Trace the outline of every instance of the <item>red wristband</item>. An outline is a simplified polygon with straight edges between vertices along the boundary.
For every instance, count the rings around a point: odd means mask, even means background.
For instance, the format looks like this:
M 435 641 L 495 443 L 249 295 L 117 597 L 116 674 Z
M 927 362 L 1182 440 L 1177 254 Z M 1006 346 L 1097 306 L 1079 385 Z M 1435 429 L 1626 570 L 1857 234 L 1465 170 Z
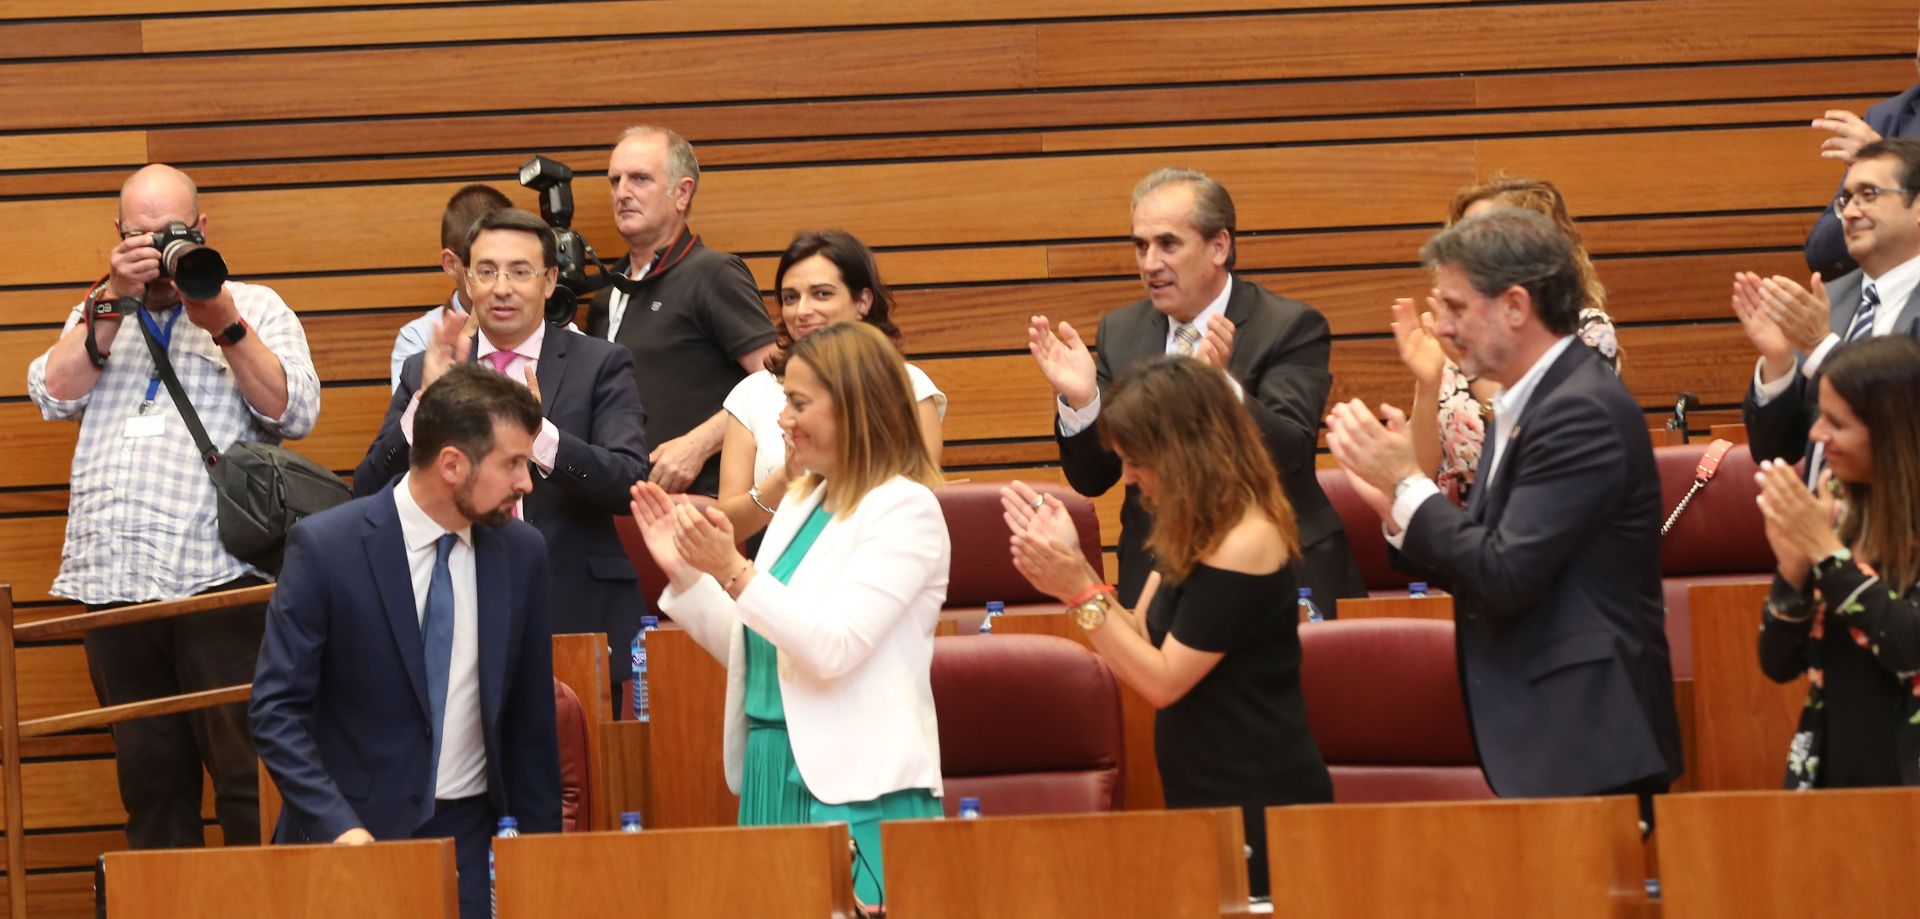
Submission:
M 1116 590 L 1112 585 L 1098 583 L 1088 587 L 1066 605 L 1070 607 L 1077 606 L 1090 600 L 1095 596 L 1101 593 L 1117 594 Z

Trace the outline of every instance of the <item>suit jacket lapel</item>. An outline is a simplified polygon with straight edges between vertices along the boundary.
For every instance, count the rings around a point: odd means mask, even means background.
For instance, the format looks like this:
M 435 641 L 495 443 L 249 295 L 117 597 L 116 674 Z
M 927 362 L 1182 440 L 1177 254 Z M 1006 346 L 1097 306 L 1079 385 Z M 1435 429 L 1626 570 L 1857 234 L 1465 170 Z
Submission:
M 1890 334 L 1920 337 L 1920 287 L 1916 287 L 1900 310 Z
M 541 393 L 541 407 L 543 415 L 550 417 L 567 368 L 567 357 L 570 347 L 571 334 L 564 327 L 550 324 L 545 331 L 536 374 Z
M 369 567 L 397 645 L 399 655 L 423 717 L 430 717 L 424 670 L 424 647 L 406 547 L 392 492 L 396 485 L 390 484 L 370 505 L 365 518 L 368 525 L 363 541 Z
M 1853 317 L 1858 309 L 1864 281 L 1863 272 L 1856 270 L 1826 286 L 1830 308 L 1830 330 L 1844 340 Z M 1912 307 L 1913 301 L 1910 297 L 1908 307 Z M 1903 310 L 1903 320 L 1906 318 Z
M 498 723 L 504 697 L 505 679 L 509 670 L 508 651 L 513 628 L 514 611 L 512 607 L 515 586 L 510 577 L 511 560 L 496 528 L 476 525 L 472 529 L 475 553 L 476 608 L 479 674 L 483 723 L 489 730 Z
M 1476 486 L 1470 498 L 1470 517 L 1477 511 L 1479 515 L 1473 519 L 1491 523 L 1499 519 L 1511 493 L 1511 486 L 1519 472 L 1520 456 L 1528 435 L 1528 422 L 1549 399 L 1552 393 L 1570 376 L 1581 360 L 1591 356 L 1592 351 L 1577 340 L 1568 345 L 1546 370 L 1534 388 L 1510 433 L 1508 441 L 1502 449 L 1499 470 L 1493 482 L 1487 483 L 1486 477 L 1492 451 L 1494 431 L 1488 431 L 1475 481 Z

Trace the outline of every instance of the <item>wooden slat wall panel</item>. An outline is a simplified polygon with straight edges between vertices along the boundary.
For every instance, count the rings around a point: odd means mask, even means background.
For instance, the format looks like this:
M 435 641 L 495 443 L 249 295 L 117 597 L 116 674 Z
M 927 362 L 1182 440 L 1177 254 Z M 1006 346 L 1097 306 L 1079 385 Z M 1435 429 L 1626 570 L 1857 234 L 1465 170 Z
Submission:
M 467 181 L 484 180 L 531 206 L 511 172 L 534 151 L 558 156 L 576 169 L 576 225 L 609 260 L 622 253 L 600 182 L 612 136 L 628 123 L 667 123 L 695 140 L 706 168 L 693 224 L 711 246 L 741 253 L 765 289 L 778 252 L 799 227 L 845 226 L 878 248 L 913 359 L 949 393 L 947 464 L 955 478 L 1059 480 L 1044 386 L 1022 349 L 1028 315 L 1070 320 L 1090 336 L 1101 314 L 1140 295 L 1127 234 L 1126 193 L 1143 173 L 1169 162 L 1197 166 L 1225 180 L 1239 204 L 1241 273 L 1323 310 L 1334 332 L 1334 397 L 1404 405 L 1411 391 L 1386 330 L 1387 304 L 1430 285 L 1416 258 L 1457 186 L 1498 171 L 1549 176 L 1564 188 L 1611 296 L 1629 385 L 1654 422 L 1681 389 L 1701 395 L 1705 420 L 1732 418 L 1753 358 L 1725 304 L 1732 271 L 1801 275 L 1800 241 L 1840 176 L 1806 121 L 1828 106 L 1862 107 L 1911 83 L 1911 35 L 1897 18 L 1830 51 L 1805 42 L 1837 21 L 1886 21 L 1883 3 L 1744 0 L 1464 3 L 1438 0 L 989 0 L 957 6 L 924 0 L 522 2 L 469 4 L 431 0 L 18 0 L 0 5 L 0 303 L 0 581 L 12 581 L 26 619 L 72 609 L 46 592 L 58 565 L 75 424 L 46 424 L 25 398 L 25 364 L 46 348 L 113 245 L 114 195 L 129 169 L 150 160 L 184 163 L 200 182 L 214 240 L 240 276 L 270 283 L 302 315 L 324 386 L 320 422 L 295 448 L 340 471 L 356 465 L 387 406 L 387 357 L 396 328 L 445 296 L 436 225 L 445 196 Z M 82 868 L 122 818 L 100 736 L 76 741 L 72 761 L 32 763 L 26 771 L 35 868 Z M 71 643 L 22 650 L 27 715 L 84 707 L 92 700 L 81 651 Z M 84 873 L 35 884 L 35 915 L 80 914 Z M 1117 540 L 1118 489 L 1095 500 L 1108 546 Z

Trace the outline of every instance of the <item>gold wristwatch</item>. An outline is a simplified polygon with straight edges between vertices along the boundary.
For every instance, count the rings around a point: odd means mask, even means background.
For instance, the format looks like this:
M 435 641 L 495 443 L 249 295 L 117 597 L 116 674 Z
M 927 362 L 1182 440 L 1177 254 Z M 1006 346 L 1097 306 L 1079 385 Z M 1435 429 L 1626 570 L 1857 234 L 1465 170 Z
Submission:
M 1110 591 L 1102 590 L 1085 600 L 1068 608 L 1068 612 L 1083 630 L 1090 632 L 1102 627 L 1112 607 L 1112 595 Z

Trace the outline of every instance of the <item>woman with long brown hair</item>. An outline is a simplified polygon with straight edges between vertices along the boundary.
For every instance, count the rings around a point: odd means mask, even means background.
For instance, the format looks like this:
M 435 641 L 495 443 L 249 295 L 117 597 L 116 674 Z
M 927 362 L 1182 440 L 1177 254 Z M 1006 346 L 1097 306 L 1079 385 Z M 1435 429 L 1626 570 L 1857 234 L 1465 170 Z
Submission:
M 1405 297 L 1394 302 L 1392 327 L 1402 361 L 1414 375 L 1417 389 L 1408 416 L 1420 466 L 1433 474 L 1443 493 L 1456 503 L 1464 503 L 1476 473 L 1496 385 L 1462 373 L 1449 344 L 1434 334 L 1432 317 L 1439 309 L 1430 295 L 1428 312 L 1417 312 L 1413 300 Z M 1614 325 L 1605 310 L 1606 294 L 1558 189 L 1549 181 L 1499 174 L 1458 191 L 1449 208 L 1447 226 L 1501 207 L 1517 207 L 1549 216 L 1573 244 L 1574 261 L 1584 295 L 1574 334 L 1618 372 L 1621 358 Z
M 1118 677 L 1158 708 L 1154 750 L 1169 807 L 1241 806 L 1253 850 L 1248 873 L 1255 896 L 1267 893 L 1264 809 L 1272 805 L 1331 801 L 1330 775 L 1310 733 L 1300 685 L 1296 565 L 1299 546 L 1293 514 L 1256 427 L 1221 373 L 1191 358 L 1166 357 L 1140 364 L 1113 387 L 1098 423 L 1105 443 L 1121 458 L 1124 480 L 1137 487 L 1155 516 L 1148 546 L 1158 561 L 1134 610 L 1121 608 L 1085 560 L 1064 506 L 1016 482 L 1001 493 L 1011 529 L 1014 564 L 1035 587 L 1063 601 Z
M 1767 460 L 1756 475 L 1766 532 L 1779 566 L 1762 617 L 1759 652 L 1763 672 L 1780 683 L 1809 675 L 1809 695 L 1789 751 L 1785 788 L 1920 785 L 1920 544 L 1915 541 L 1920 517 L 1920 384 L 1920 343 L 1904 336 L 1884 336 L 1842 346 L 1826 361 L 1818 391 L 1820 412 L 1809 436 L 1823 447 L 1827 469 L 1820 484 L 1810 492 L 1791 464 Z
M 742 538 L 759 532 L 772 518 L 792 479 L 805 472 L 792 462 L 779 422 L 786 399 L 780 379 L 796 342 L 821 329 L 843 322 L 864 322 L 882 332 L 898 349 L 902 336 L 893 319 L 894 297 L 880 276 L 872 252 L 859 239 L 840 229 L 802 231 L 794 237 L 777 264 L 774 284 L 779 303 L 776 349 L 765 368 L 740 380 L 722 404 L 729 417 L 722 447 L 718 503 Z M 941 455 L 943 418 L 948 399 L 925 373 L 909 362 L 905 364 L 924 441 L 936 465 Z
M 863 902 L 879 903 L 882 868 L 878 826 L 881 820 L 938 817 L 942 781 L 930 676 L 934 629 L 947 591 L 950 548 L 944 517 L 931 488 L 941 481 L 924 443 L 902 358 L 884 334 L 866 323 L 839 323 L 795 341 L 783 380 L 787 402 L 780 421 L 796 459 L 808 472 L 790 485 L 753 562 L 738 554 L 731 522 L 718 508 L 698 509 L 645 481 L 633 487 L 633 511 L 651 553 L 671 582 L 659 606 L 729 671 L 723 765 L 729 787 L 741 796 L 740 825 L 846 822 L 858 848 L 853 880 Z

